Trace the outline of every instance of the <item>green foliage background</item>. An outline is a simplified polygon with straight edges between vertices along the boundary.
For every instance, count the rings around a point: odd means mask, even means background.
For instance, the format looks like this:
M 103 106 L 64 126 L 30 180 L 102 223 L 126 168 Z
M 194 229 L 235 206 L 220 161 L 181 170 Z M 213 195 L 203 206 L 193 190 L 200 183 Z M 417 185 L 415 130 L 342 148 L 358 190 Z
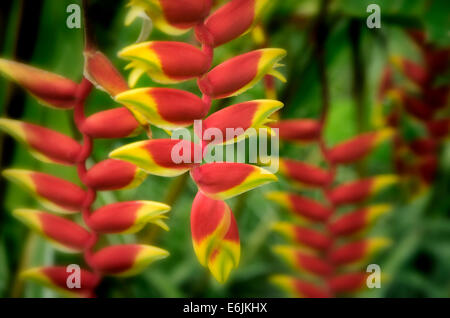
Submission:
M 261 197 L 270 189 L 288 189 L 286 179 L 231 200 L 230 206 L 235 210 L 241 236 L 242 262 L 226 285 L 217 284 L 196 260 L 191 244 L 189 214 L 196 188 L 192 181 L 183 177 L 172 179 L 150 176 L 137 190 L 100 193 L 96 206 L 123 200 L 146 199 L 173 203 L 169 221 L 170 233 L 157 232 L 151 227 L 136 236 L 108 236 L 103 239 L 103 244 L 143 241 L 160 246 L 170 251 L 170 257 L 151 266 L 141 275 L 126 279 L 107 278 L 100 286 L 100 297 L 278 297 L 285 295 L 267 282 L 268 275 L 288 272 L 289 268 L 276 258 L 269 247 L 282 240 L 271 231 L 271 223 L 284 216 L 276 207 Z M 418 60 L 418 50 L 403 31 L 405 27 L 416 26 L 425 28 L 430 40 L 441 46 L 449 46 L 450 2 L 422 0 L 334 0 L 329 13 L 330 32 L 326 47 L 326 60 L 331 92 L 331 111 L 326 130 L 326 141 L 331 145 L 370 129 L 370 117 L 382 69 L 391 53 Z M 450 297 L 450 248 L 449 189 L 450 149 L 447 142 L 440 159 L 440 171 L 435 186 L 427 195 L 408 202 L 398 192 L 385 193 L 386 198 L 397 202 L 395 211 L 384 219 L 372 230 L 373 234 L 386 235 L 394 240 L 393 246 L 374 260 L 390 278 L 380 289 L 358 295 L 373 297 Z M 17 48 L 28 41 L 35 43 L 27 53 L 25 62 L 79 81 L 83 72 L 82 30 L 66 28 L 66 7 L 77 0 L 43 0 L 34 26 L 23 21 L 25 15 L 23 9 L 30 0 L 6 0 L 8 11 L 0 11 L 0 56 L 17 60 Z M 312 47 L 310 29 L 297 22 L 295 15 L 315 19 L 320 0 L 277 0 L 264 20 L 272 47 L 282 47 L 288 51 L 284 72 L 289 80 L 287 85 L 277 84 L 281 99 L 286 104 L 282 118 L 318 117 L 321 108 L 320 84 L 317 74 L 317 63 Z M 55 297 L 54 293 L 36 284 L 20 281 L 17 274 L 21 269 L 41 265 L 77 263 L 81 259 L 56 252 L 45 241 L 11 217 L 10 211 L 18 207 L 35 207 L 37 203 L 19 188 L 2 180 L 0 222 L 0 297 Z M 115 56 L 117 51 L 136 40 L 140 31 L 139 22 L 124 28 L 125 1 L 97 1 L 92 1 L 93 15 L 99 47 L 120 70 L 126 64 Z M 28 95 L 22 95 L 22 103 L 12 103 L 22 91 L 0 77 L 0 113 L 39 124 L 78 138 L 71 119 L 72 113 L 44 108 Z M 23 147 L 12 142 L 9 138 L 2 137 L 0 148 L 3 169 L 11 166 L 44 171 L 79 183 L 75 169 L 41 163 L 32 158 Z M 359 122 L 352 89 L 354 60 L 348 30 L 356 25 L 360 28 L 359 40 L 363 74 L 365 78 L 363 120 Z M 214 65 L 231 57 L 255 49 L 250 34 L 217 49 Z M 369 175 L 392 170 L 390 147 L 382 147 L 364 163 L 364 174 Z M 369 31 L 365 26 L 367 4 L 378 3 L 382 10 L 382 29 Z M 91 113 L 117 106 L 106 93 L 96 91 L 89 100 L 87 110 Z M 317 150 L 283 145 L 283 155 L 312 162 L 318 160 Z M 97 162 L 105 158 L 111 150 L 131 140 L 96 141 L 92 160 Z M 245 100 L 261 98 L 265 95 L 261 84 L 246 93 L 224 103 L 216 102 L 215 108 Z M 193 42 L 192 32 L 179 38 L 171 38 L 154 29 L 151 40 L 175 40 Z M 351 179 L 357 171 L 354 166 L 339 170 L 339 180 Z M 174 86 L 198 93 L 194 81 Z M 150 80 L 142 78 L 138 86 L 156 86 Z M 154 131 L 156 136 L 164 136 L 164 132 Z M 142 134 L 132 140 L 145 139 Z

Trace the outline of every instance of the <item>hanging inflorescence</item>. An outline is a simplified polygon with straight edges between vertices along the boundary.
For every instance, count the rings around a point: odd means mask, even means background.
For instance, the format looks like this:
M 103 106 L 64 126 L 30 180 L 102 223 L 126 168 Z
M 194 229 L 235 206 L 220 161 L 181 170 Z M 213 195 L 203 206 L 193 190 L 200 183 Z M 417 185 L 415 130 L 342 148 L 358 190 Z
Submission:
M 135 44 L 123 49 L 118 55 L 129 62 L 127 68 L 132 70 L 129 79 L 130 86 L 134 86 L 145 72 L 153 81 L 164 84 L 172 84 L 195 79 L 202 94 L 201 98 L 194 94 L 177 89 L 148 87 L 129 90 L 117 95 L 115 99 L 143 119 L 142 123 L 150 124 L 168 131 L 191 126 L 195 120 L 202 120 L 209 112 L 213 101 L 241 94 L 255 85 L 268 73 L 284 79 L 274 68 L 278 66 L 277 62 L 286 54 L 283 49 L 260 49 L 234 57 L 212 68 L 214 49 L 252 30 L 268 0 L 231 0 L 210 15 L 212 0 L 156 1 L 144 1 L 132 0 L 130 4 L 131 10 L 127 20 L 129 22 L 144 12 L 150 17 L 157 28 L 169 34 L 176 35 L 184 33 L 194 28 L 196 37 L 202 48 L 180 42 L 154 41 Z M 213 145 L 236 142 L 240 135 L 218 141 L 204 136 L 206 129 L 214 129 L 226 136 L 226 129 L 240 129 L 243 135 L 251 128 L 262 128 L 269 121 L 268 117 L 284 105 L 276 100 L 255 100 L 223 108 L 203 120 L 201 131 L 195 131 L 200 142 L 172 139 L 154 139 L 127 145 L 112 152 L 111 157 L 133 163 L 151 174 L 167 177 L 179 176 L 189 171 L 199 190 L 193 202 L 191 213 L 191 227 L 194 250 L 201 264 L 208 268 L 219 282 L 224 282 L 239 262 L 240 254 L 239 234 L 235 218 L 225 200 L 277 179 L 273 174 L 257 166 L 242 163 L 226 162 L 201 163 L 203 156 Z M 178 154 L 187 160 L 176 162 L 172 155 L 175 149 L 181 149 Z
M 79 278 L 70 274 L 74 273 L 65 266 L 53 266 L 28 269 L 22 273 L 22 277 L 32 279 L 70 296 L 90 297 L 95 295 L 94 291 L 103 275 L 127 276 L 137 274 L 152 262 L 167 257 L 169 252 L 157 247 L 139 244 L 127 244 L 104 247 L 97 244 L 99 236 L 103 234 L 136 233 L 149 223 L 153 223 L 165 229 L 164 216 L 171 208 L 165 204 L 151 201 L 133 201 L 110 204 L 93 211 L 93 206 L 98 191 L 106 191 L 135 188 L 141 184 L 147 175 L 134 164 L 116 159 L 109 159 L 99 162 L 91 167 L 87 167 L 86 162 L 93 151 L 93 139 L 106 138 L 123 138 L 137 135 L 142 131 L 142 127 L 127 108 L 121 107 L 99 112 L 87 117 L 84 112 L 86 100 L 92 92 L 93 83 L 113 96 L 128 90 L 128 86 L 119 73 L 105 56 L 88 43 L 85 50 L 85 76 L 79 84 L 55 74 L 9 60 L 0 59 L 0 72 L 25 89 L 42 104 L 60 110 L 73 110 L 75 125 L 83 139 L 82 144 L 67 136 L 42 126 L 10 119 L 0 119 L 0 128 L 27 146 L 32 155 L 38 159 L 45 162 L 76 167 L 83 187 L 45 173 L 20 169 L 8 169 L 2 172 L 4 176 L 29 191 L 46 210 L 18 209 L 13 212 L 14 216 L 46 238 L 62 251 L 83 254 L 86 263 L 90 269 L 81 269 Z M 76 223 L 75 219 L 80 211 L 85 227 Z M 52 213 L 58 213 L 65 216 L 59 216 Z

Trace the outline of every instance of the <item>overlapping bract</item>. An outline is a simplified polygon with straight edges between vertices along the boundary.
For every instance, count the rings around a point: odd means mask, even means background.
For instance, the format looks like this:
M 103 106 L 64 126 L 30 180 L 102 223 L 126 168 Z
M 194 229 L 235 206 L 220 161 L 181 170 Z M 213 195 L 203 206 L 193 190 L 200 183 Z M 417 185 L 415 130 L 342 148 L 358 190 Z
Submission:
M 84 143 L 80 144 L 70 137 L 42 126 L 10 119 L 0 119 L 0 128 L 25 145 L 36 158 L 45 162 L 76 166 L 82 183 L 82 187 L 60 178 L 40 172 L 21 169 L 9 169 L 2 171 L 4 176 L 27 190 L 49 211 L 65 214 L 74 214 L 81 213 L 86 227 L 81 226 L 74 221 L 45 211 L 29 209 L 15 209 L 12 214 L 27 226 L 47 239 L 63 252 L 82 253 L 87 263 L 94 271 L 81 269 L 79 280 L 80 286 L 72 289 L 69 285 L 71 271 L 66 266 L 53 266 L 29 269 L 22 272 L 21 277 L 34 280 L 59 291 L 64 295 L 79 297 L 93 297 L 102 275 L 117 275 L 126 276 L 136 274 L 143 270 L 148 264 L 166 257 L 168 252 L 157 247 L 146 245 L 119 245 L 106 247 L 94 252 L 98 234 L 127 233 L 134 233 L 140 230 L 148 223 L 153 223 L 167 230 L 168 226 L 164 223 L 165 215 L 171 208 L 163 203 L 147 201 L 122 202 L 103 207 L 90 214 L 90 206 L 95 199 L 95 192 L 116 190 L 136 187 L 148 176 L 138 166 L 128 162 L 108 158 L 87 169 L 86 160 L 92 150 L 91 145 L 93 138 L 122 138 L 138 134 L 147 123 L 123 107 L 100 112 L 85 118 L 79 108 L 87 96 L 80 97 L 84 89 L 89 94 L 89 85 L 87 81 L 77 84 L 60 76 L 18 63 L 0 59 L 0 73 L 4 74 L 23 87 L 44 104 L 61 109 L 69 109 L 75 107 L 75 122 L 84 138 Z M 85 53 L 86 62 L 85 74 L 93 83 L 113 96 L 129 89 L 125 81 L 107 58 L 100 52 L 89 48 Z
M 212 100 L 224 98 L 242 94 L 268 75 L 274 76 L 284 81 L 284 77 L 276 70 L 278 63 L 287 53 L 281 49 L 260 49 L 234 57 L 212 68 L 214 48 L 230 41 L 248 32 L 256 24 L 269 0 L 232 0 L 210 15 L 212 1 L 198 0 L 132 0 L 127 24 L 144 12 L 151 18 L 157 28 L 172 35 L 182 34 L 193 27 L 201 48 L 183 42 L 153 41 L 130 45 L 119 52 L 119 56 L 130 62 L 126 68 L 132 69 L 129 78 L 129 86 L 135 86 L 142 75 L 147 74 L 153 81 L 164 84 L 172 84 L 195 79 L 202 94 L 201 98 L 193 94 L 175 89 L 147 87 L 124 91 L 116 95 L 115 99 L 126 106 L 137 118 L 143 118 L 145 122 L 168 131 L 191 126 L 195 121 L 204 119 L 210 109 Z M 272 121 L 268 118 L 284 105 L 276 100 L 254 100 L 227 107 L 212 114 L 204 120 L 201 131 L 195 131 L 200 142 L 196 143 L 189 140 L 158 139 L 139 142 L 123 146 L 109 154 L 112 158 L 129 162 L 150 174 L 168 177 L 178 176 L 188 171 L 198 187 L 198 192 L 192 208 L 191 225 L 194 248 L 201 264 L 209 268 L 215 278 L 222 283 L 226 281 L 232 269 L 238 266 L 240 250 L 237 225 L 231 212 L 224 200 L 276 180 L 273 174 L 256 166 L 240 163 L 202 163 L 208 150 L 215 145 L 235 142 L 247 136 L 251 128 L 263 128 Z M 228 137 L 226 129 L 233 129 L 240 132 Z
M 378 219 L 393 208 L 387 204 L 372 204 L 341 213 L 339 207 L 354 204 L 364 204 L 382 190 L 397 183 L 400 179 L 395 175 L 380 175 L 336 185 L 336 165 L 351 164 L 363 159 L 369 155 L 379 143 L 392 137 L 392 131 L 384 130 L 362 134 L 329 149 L 323 144 L 321 123 L 312 120 L 288 120 L 272 125 L 280 127 L 280 137 L 286 141 L 297 143 L 314 142 L 319 143 L 324 160 L 328 167 L 322 167 L 296 160 L 284 158 L 280 159 L 280 173 L 293 183 L 301 185 L 300 189 L 321 190 L 322 200 L 313 199 L 304 194 L 298 194 L 294 192 L 268 192 L 266 197 L 280 205 L 294 216 L 291 222 L 287 221 L 274 223 L 273 229 L 284 237 L 289 243 L 275 246 L 272 250 L 292 268 L 298 275 L 276 275 L 271 278 L 272 283 L 280 287 L 290 295 L 296 297 L 333 297 L 341 294 L 356 292 L 364 288 L 368 276 L 364 267 L 376 253 L 390 245 L 390 241 L 385 238 L 368 238 L 364 236 Z

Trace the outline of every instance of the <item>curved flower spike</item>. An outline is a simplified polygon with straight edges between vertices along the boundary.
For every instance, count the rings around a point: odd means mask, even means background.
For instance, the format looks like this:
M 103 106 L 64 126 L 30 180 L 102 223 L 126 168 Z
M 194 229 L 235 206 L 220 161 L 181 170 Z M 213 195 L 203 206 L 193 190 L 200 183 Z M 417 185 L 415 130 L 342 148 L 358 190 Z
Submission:
M 86 195 L 86 193 L 79 187 L 74 184 L 62 179 L 46 174 L 38 172 L 18 169 L 8 169 L 3 171 L 3 176 L 30 191 L 43 206 L 55 212 L 64 213 L 71 213 L 78 212 L 81 208 Z
M 68 79 L 58 75 L 23 64 L 3 59 L 0 59 L 0 72 L 21 86 L 45 105 L 52 107 L 63 109 L 69 109 L 74 106 L 77 87 L 76 83 Z
M 295 119 L 291 120 L 282 120 L 272 124 L 271 125 L 272 128 L 279 128 L 279 135 L 280 139 L 287 141 L 304 143 L 317 141 L 321 133 L 322 127 L 319 121 L 308 119 Z
M 273 75 L 283 81 L 286 81 L 283 75 L 273 68 L 280 66 L 276 63 L 286 55 L 286 51 L 282 49 L 268 48 L 253 51 L 233 58 L 217 66 L 200 79 L 198 81 L 198 85 L 203 93 L 215 99 L 220 99 L 241 94 L 255 85 L 267 74 Z
M 277 180 L 277 177 L 268 171 L 256 166 L 240 163 L 208 163 L 197 167 L 191 170 L 191 176 L 201 192 L 211 198 L 218 200 L 225 200 L 233 197 L 245 192 L 263 185 Z
M 117 108 L 99 112 L 87 117 L 82 126 L 82 131 L 92 137 L 97 139 L 102 138 L 112 139 L 130 137 L 136 136 L 142 131 L 142 127 L 138 121 L 129 110 L 124 107 Z M 146 124 L 146 121 L 142 120 L 141 124 Z
M 327 171 L 315 166 L 310 165 L 302 162 L 288 159 L 280 159 L 279 163 L 280 167 L 280 172 L 284 175 L 298 183 L 304 184 L 308 186 L 319 187 L 324 187 L 329 184 L 333 180 L 333 176 L 332 172 Z
M 120 233 L 122 234 L 135 233 L 141 230 L 146 224 L 151 223 L 157 224 L 166 230 L 168 230 L 168 228 L 162 220 L 166 217 L 163 215 L 171 209 L 168 205 L 162 203 L 150 201 L 131 201 L 129 202 L 123 202 L 107 205 L 93 212 L 89 219 L 89 227 L 99 233 Z
M 95 253 L 90 256 L 88 261 L 90 266 L 106 275 L 129 276 L 135 275 L 141 272 L 150 264 L 156 261 L 166 258 L 169 254 L 167 251 L 153 246 L 147 245 L 128 244 L 126 245 L 119 245 L 106 247 Z
M 210 129 L 219 129 L 225 138 L 218 143 L 230 141 L 232 137 L 237 141 L 243 136 L 245 136 L 248 129 L 251 128 L 264 128 L 266 124 L 271 121 L 268 117 L 283 107 L 283 103 L 275 100 L 255 100 L 230 106 L 216 112 L 211 115 L 203 121 L 203 131 Z M 227 134 L 227 130 L 233 130 L 237 131 L 237 129 L 242 129 L 243 135 L 238 136 Z M 213 139 L 210 143 L 216 144 Z
M 333 147 L 327 152 L 327 156 L 329 160 L 337 164 L 351 163 L 361 159 L 368 155 L 377 145 L 390 138 L 394 135 L 394 131 L 391 129 L 386 129 L 376 132 L 371 132 L 360 135 L 348 141 L 342 143 Z
M 325 250 L 329 248 L 332 243 L 332 239 L 326 235 L 316 230 L 298 226 L 287 222 L 278 222 L 273 225 L 274 230 L 280 233 L 288 239 L 302 246 L 311 248 L 319 250 Z
M 366 229 L 375 222 L 378 218 L 387 213 L 393 208 L 389 205 L 385 204 L 380 204 L 367 207 L 363 208 L 359 210 L 347 213 L 329 224 L 328 227 L 329 231 L 336 236 L 343 236 L 356 234 Z
M 110 157 L 129 162 L 141 168 L 150 174 L 167 177 L 172 177 L 180 175 L 186 172 L 193 167 L 197 165 L 196 161 L 197 157 L 201 160 L 202 152 L 200 146 L 186 140 L 154 139 L 130 144 L 117 149 L 110 153 Z
M 329 257 L 332 262 L 337 265 L 363 264 L 367 262 L 371 257 L 382 249 L 386 248 L 388 246 L 392 244 L 391 240 L 384 238 L 373 238 L 371 239 L 363 240 L 346 244 L 335 249 L 336 250 L 331 251 Z
M 85 184 L 91 188 L 100 191 L 107 191 L 123 189 L 132 189 L 137 187 L 146 179 L 147 175 L 144 171 L 140 169 L 135 165 L 124 161 L 112 159 L 108 159 L 98 163 L 88 170 L 84 179 Z
M 225 202 L 211 199 L 200 192 L 198 192 L 194 200 L 191 211 L 191 229 L 194 248 L 197 257 L 199 261 L 203 266 L 208 267 L 212 274 L 218 282 L 223 283 L 227 280 L 233 268 L 238 267 L 240 256 L 240 244 L 238 230 L 236 222 L 231 210 Z
M 394 184 L 398 183 L 399 179 L 397 175 L 381 175 L 376 177 L 365 179 L 355 181 L 343 184 L 333 189 L 327 193 L 328 199 L 335 205 L 341 205 L 346 204 L 357 203 L 363 201 L 376 194 L 382 190 Z
M 112 96 L 114 96 L 128 89 L 128 85 L 122 76 L 119 72 L 105 55 L 99 51 L 92 50 L 88 49 L 88 50 L 84 52 L 85 60 L 85 67 L 84 74 L 94 85 L 103 90 L 107 92 Z
M 77 297 L 91 297 L 94 290 L 100 282 L 100 277 L 86 270 L 81 269 L 80 274 L 80 288 L 69 289 L 67 282 L 71 279 L 72 272 L 68 272 L 66 266 L 56 266 L 52 267 L 43 267 L 28 269 L 20 274 L 21 279 L 28 279 L 44 285 L 70 297 L 76 296 Z
M 19 141 L 26 145 L 29 149 L 32 155 L 38 159 L 45 162 L 70 165 L 76 164 L 77 158 L 81 150 L 81 145 L 71 138 L 67 136 L 47 128 L 40 126 L 15 120 L 0 118 L 0 129 L 6 132 Z
M 308 221 L 322 222 L 327 220 L 332 213 L 332 209 L 323 205 L 316 201 L 302 196 L 291 193 L 285 192 L 278 192 L 274 191 L 266 194 L 266 197 L 270 200 L 276 202 L 302 219 L 306 219 Z
M 208 18 L 205 22 L 206 27 L 213 38 L 215 47 L 222 45 L 250 31 L 257 22 L 264 8 L 269 2 L 268 0 L 232 0 L 223 6 L 218 10 L 212 14 Z
M 270 278 L 270 280 L 273 284 L 280 287 L 293 297 L 300 298 L 328 298 L 333 297 L 326 289 L 322 287 L 306 281 L 298 279 L 298 278 L 286 275 L 275 275 Z
M 64 218 L 40 211 L 28 209 L 18 209 L 13 212 L 14 216 L 32 229 L 36 231 L 56 245 L 59 248 L 67 252 L 82 252 L 88 245 L 90 237 L 90 233 L 77 224 Z
M 154 125 L 163 129 L 175 129 L 192 125 L 195 120 L 199 120 L 208 114 L 209 108 L 199 97 L 191 93 L 177 89 L 161 88 L 141 88 L 126 91 L 116 96 L 116 101 L 123 104 L 134 113 L 139 113 L 149 122 Z
M 357 272 L 353 273 L 348 273 L 337 275 L 333 277 L 328 280 L 328 285 L 331 290 L 336 293 L 347 293 L 356 292 L 366 287 L 366 282 L 369 274 L 362 272 Z
M 308 274 L 312 274 L 321 276 L 325 276 L 329 275 L 332 271 L 331 265 L 326 262 L 319 257 L 315 255 L 315 254 L 297 247 L 290 246 L 278 245 L 273 248 L 274 252 L 280 256 L 290 265 L 301 272 Z
M 176 35 L 181 35 L 200 22 L 209 14 L 212 4 L 212 0 L 131 0 L 128 6 L 132 7 L 127 15 L 125 24 L 128 25 L 132 23 L 134 19 L 140 15 L 143 10 L 149 16 L 156 27 L 167 34 Z
M 209 65 L 209 60 L 203 51 L 191 45 L 181 42 L 156 41 L 152 42 L 145 42 L 128 46 L 119 52 L 119 56 L 132 62 L 127 67 L 127 69 L 132 68 L 133 70 L 129 78 L 129 85 L 133 88 L 142 74 L 146 73 L 156 82 L 164 84 L 170 84 L 185 81 L 202 75 L 207 72 Z

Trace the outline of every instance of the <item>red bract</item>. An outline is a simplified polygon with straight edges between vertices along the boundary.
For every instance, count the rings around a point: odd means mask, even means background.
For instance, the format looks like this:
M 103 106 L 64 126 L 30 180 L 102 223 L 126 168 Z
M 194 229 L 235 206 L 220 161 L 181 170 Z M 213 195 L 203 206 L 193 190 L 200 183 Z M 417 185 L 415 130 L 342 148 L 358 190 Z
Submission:
M 94 138 L 112 138 L 110 139 L 119 138 L 132 137 L 142 131 L 142 128 L 139 123 L 129 110 L 123 107 L 121 107 L 96 113 L 88 117 L 84 122 L 82 129 L 82 131 Z M 114 122 L 114 125 L 110 124 Z
M 306 119 L 300 120 L 283 120 L 278 122 L 271 125 L 272 128 L 279 128 L 279 135 L 282 140 L 305 143 L 317 141 L 320 136 L 321 130 L 321 126 L 320 122 L 314 120 Z

